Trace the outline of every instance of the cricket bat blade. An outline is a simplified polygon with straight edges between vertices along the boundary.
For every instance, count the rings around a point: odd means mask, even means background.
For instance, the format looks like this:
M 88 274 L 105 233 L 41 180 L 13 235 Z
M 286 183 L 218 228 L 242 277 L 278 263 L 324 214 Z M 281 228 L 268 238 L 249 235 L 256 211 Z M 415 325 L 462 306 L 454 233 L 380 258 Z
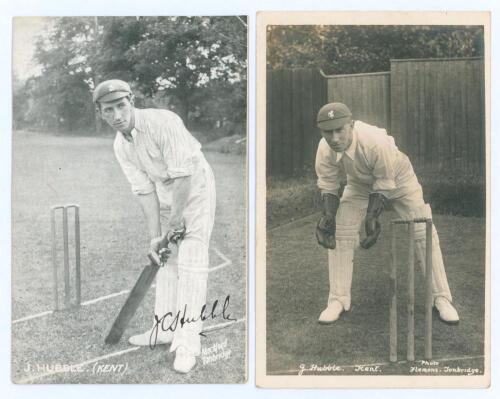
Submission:
M 105 344 L 115 344 L 119 342 L 127 326 L 137 310 L 146 294 L 153 282 L 160 266 L 151 261 L 151 264 L 145 266 L 114 322 L 105 340 Z

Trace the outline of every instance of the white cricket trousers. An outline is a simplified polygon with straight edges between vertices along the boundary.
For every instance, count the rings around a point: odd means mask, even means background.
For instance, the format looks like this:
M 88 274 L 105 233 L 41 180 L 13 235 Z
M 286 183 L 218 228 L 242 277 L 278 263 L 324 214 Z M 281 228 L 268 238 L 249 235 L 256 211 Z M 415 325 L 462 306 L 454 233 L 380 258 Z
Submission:
M 160 319 L 169 312 L 172 316 L 165 319 L 164 327 L 167 327 L 179 311 L 179 320 L 173 333 L 173 340 L 169 351 L 174 351 L 180 346 L 185 346 L 193 355 L 198 356 L 201 352 L 200 332 L 202 331 L 202 321 L 199 320 L 202 307 L 206 302 L 209 265 L 209 242 L 214 222 L 216 198 L 215 187 L 215 182 L 212 170 L 205 158 L 201 156 L 196 173 L 191 178 L 191 194 L 186 208 L 183 215 L 186 226 L 186 234 L 177 249 L 177 256 L 172 256 L 164 267 L 159 270 L 156 279 L 155 314 Z M 170 213 L 170 206 L 161 206 L 160 213 L 162 224 L 163 234 L 165 234 Z M 180 320 L 183 316 L 187 319 L 199 321 L 181 324 Z
M 358 247 L 361 224 L 365 217 L 371 187 L 360 183 L 348 177 L 348 182 L 342 195 L 336 217 L 336 248 L 328 251 L 329 277 L 330 289 L 328 303 L 338 299 L 343 305 L 345 310 L 349 310 L 351 305 L 351 289 L 353 269 L 353 257 L 354 249 Z M 421 186 L 406 155 L 402 154 L 406 159 L 396 178 L 396 189 L 388 193 L 389 204 L 401 218 L 425 216 L 425 205 Z M 433 272 L 432 285 L 434 298 L 441 295 L 451 301 L 452 299 L 443 262 L 438 235 L 434 226 L 433 228 L 432 241 L 432 254 Z M 422 272 L 425 273 L 425 224 L 419 223 L 415 225 L 415 255 Z

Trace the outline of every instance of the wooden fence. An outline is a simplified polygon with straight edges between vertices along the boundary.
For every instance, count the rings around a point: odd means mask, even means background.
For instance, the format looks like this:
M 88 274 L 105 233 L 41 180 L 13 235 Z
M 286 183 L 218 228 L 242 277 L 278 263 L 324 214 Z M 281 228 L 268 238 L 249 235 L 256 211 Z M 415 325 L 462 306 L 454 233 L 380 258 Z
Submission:
M 400 148 L 409 155 L 416 168 L 436 171 L 455 170 L 459 173 L 470 172 L 484 174 L 485 145 L 484 74 L 484 60 L 479 58 L 459 59 L 391 60 L 391 133 L 395 138 Z
M 348 75 L 342 75 L 326 76 L 328 89 L 328 102 L 342 102 L 349 106 L 352 112 L 354 118 L 376 126 L 383 127 L 390 130 L 391 111 L 390 104 L 390 72 L 381 72 L 379 73 L 372 73 Z
M 285 69 L 274 71 L 267 70 L 267 108 L 266 113 L 267 135 L 266 145 L 267 151 L 267 173 L 273 175 L 283 175 L 290 176 L 314 165 L 315 154 L 320 137 L 319 131 L 316 127 L 316 115 L 319 108 L 327 102 L 327 86 L 324 79 L 317 70 L 307 69 Z
M 295 69 L 267 71 L 267 174 L 291 176 L 314 167 L 314 160 L 317 144 L 320 138 L 315 119 L 318 109 L 327 102 L 336 101 L 344 102 L 351 108 L 354 118 L 388 129 L 389 134 L 394 136 L 397 144 L 410 158 L 417 169 L 439 171 L 454 169 L 459 173 L 470 172 L 484 175 L 485 144 L 484 75 L 484 60 L 480 58 L 457 59 L 391 60 L 391 71 L 378 73 L 326 76 L 312 69 Z

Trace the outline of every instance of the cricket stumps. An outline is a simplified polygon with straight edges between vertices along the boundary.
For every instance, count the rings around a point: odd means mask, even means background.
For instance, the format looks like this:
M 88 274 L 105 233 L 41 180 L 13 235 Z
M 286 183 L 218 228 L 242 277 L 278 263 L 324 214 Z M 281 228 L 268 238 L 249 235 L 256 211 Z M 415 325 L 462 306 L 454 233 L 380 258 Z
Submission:
M 414 281 L 415 249 L 415 223 L 425 223 L 426 227 L 425 281 L 425 322 L 424 355 L 425 360 L 432 360 L 432 308 L 433 304 L 432 287 L 432 233 L 433 223 L 431 218 L 414 218 L 412 219 L 399 219 L 391 221 L 391 251 L 390 274 L 389 337 L 389 345 L 390 349 L 389 358 L 391 362 L 397 362 L 398 315 L 397 314 L 397 266 L 398 268 L 396 237 L 397 237 L 397 225 L 403 224 L 408 227 L 408 259 L 407 282 L 407 361 L 415 361 L 415 325 L 414 321 L 415 295 Z
M 58 244 L 58 240 L 56 226 L 56 220 L 58 213 L 62 213 L 62 233 L 63 255 L 63 270 L 64 292 L 64 309 L 74 306 L 80 306 L 81 302 L 81 285 L 80 250 L 80 229 L 79 206 L 75 204 L 67 204 L 65 205 L 56 205 L 51 208 L 51 228 L 52 250 L 53 285 L 54 297 L 54 310 L 61 310 L 59 295 L 59 285 Z M 73 237 L 74 247 L 74 300 L 71 299 L 70 257 L 69 230 L 69 210 L 73 210 L 74 222 L 74 233 Z

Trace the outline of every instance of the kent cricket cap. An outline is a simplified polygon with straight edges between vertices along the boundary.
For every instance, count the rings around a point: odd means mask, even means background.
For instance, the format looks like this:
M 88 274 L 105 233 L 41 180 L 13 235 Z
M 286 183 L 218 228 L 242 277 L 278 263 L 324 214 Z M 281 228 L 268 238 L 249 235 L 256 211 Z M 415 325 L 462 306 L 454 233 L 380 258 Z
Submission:
M 317 125 L 319 129 L 326 130 L 332 130 L 340 128 L 350 121 L 352 115 L 350 110 L 345 104 L 337 102 L 333 102 L 325 105 L 319 110 L 317 117 Z
M 114 79 L 101 82 L 95 89 L 93 93 L 93 102 L 107 102 L 131 95 L 132 93 L 129 84 L 121 80 Z

